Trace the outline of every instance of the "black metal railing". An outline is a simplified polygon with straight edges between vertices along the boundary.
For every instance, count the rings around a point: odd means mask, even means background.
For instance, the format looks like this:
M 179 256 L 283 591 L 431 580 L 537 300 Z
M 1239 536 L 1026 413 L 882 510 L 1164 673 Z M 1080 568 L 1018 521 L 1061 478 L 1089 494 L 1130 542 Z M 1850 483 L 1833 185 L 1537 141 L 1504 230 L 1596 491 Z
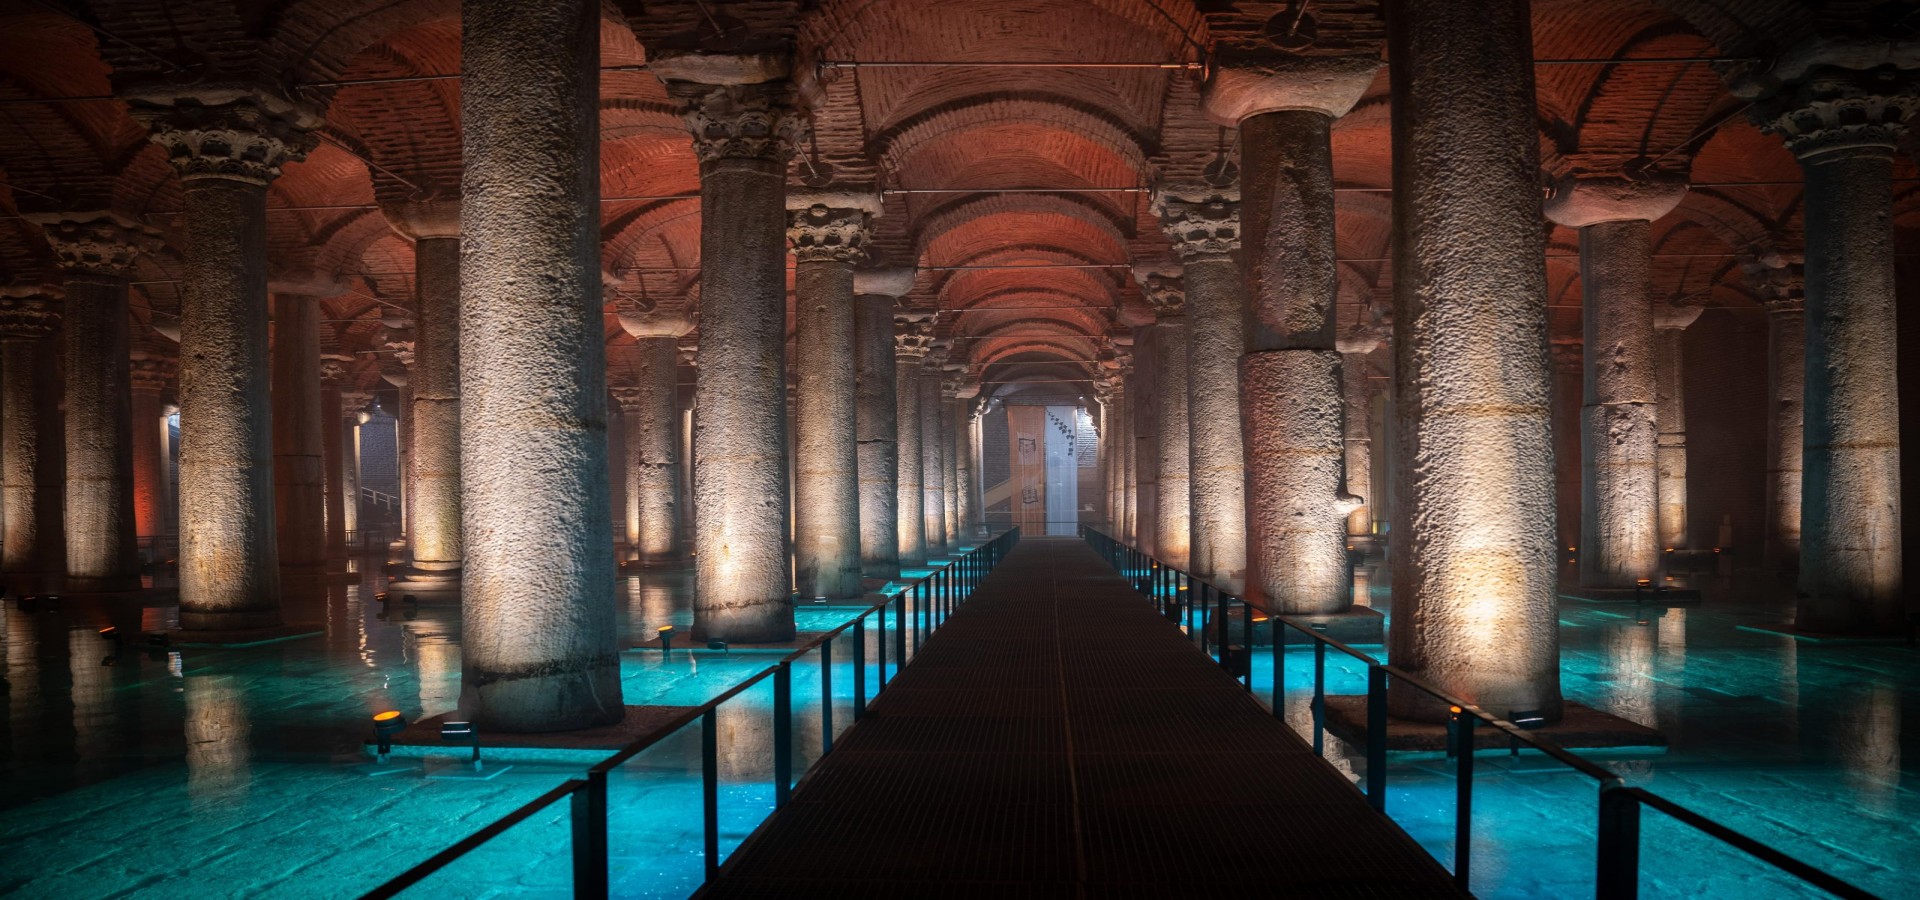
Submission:
M 822 758 L 831 751 L 833 738 L 832 646 L 835 639 L 850 633 L 854 691 L 853 720 L 860 720 L 868 709 L 866 650 L 869 617 L 878 625 L 876 698 L 888 683 L 888 611 L 893 612 L 894 678 L 914 651 L 964 602 L 1021 538 L 1018 528 L 1005 531 L 905 587 L 883 602 L 868 607 L 837 628 L 817 636 L 699 706 L 688 709 L 642 739 L 620 749 L 588 770 L 585 777 L 566 781 L 363 895 L 363 900 L 394 897 L 549 806 L 569 797 L 574 897 L 602 899 L 609 894 L 608 776 L 621 766 L 697 721 L 701 724 L 703 850 L 706 881 L 716 877 L 722 864 L 718 810 L 718 710 L 723 704 L 771 678 L 774 686 L 773 753 L 776 810 L 788 805 L 793 789 L 792 666 L 817 650 L 821 656 L 822 698 Z
M 1313 642 L 1314 678 L 1310 708 L 1314 752 L 1323 753 L 1326 715 L 1325 660 L 1329 648 L 1365 664 L 1367 674 L 1364 794 L 1375 811 L 1386 815 L 1387 691 L 1389 680 L 1428 695 L 1447 705 L 1451 714 L 1449 748 L 1455 764 L 1456 804 L 1453 875 L 1462 891 L 1470 888 L 1474 729 L 1482 724 L 1502 732 L 1515 744 L 1525 744 L 1598 783 L 1595 895 L 1602 900 L 1629 900 L 1638 896 L 1640 865 L 1640 810 L 1646 806 L 1798 879 L 1838 897 L 1873 899 L 1876 895 L 1645 789 L 1627 786 L 1619 775 L 1515 724 L 1316 630 L 1309 619 L 1273 613 L 1267 606 L 1234 595 L 1093 528 L 1083 528 L 1083 537 L 1170 621 L 1183 621 L 1203 652 L 1218 658 L 1225 669 L 1252 691 L 1253 625 L 1259 617 L 1273 623 L 1271 709 L 1276 719 L 1286 716 L 1284 628 L 1294 629 Z M 1230 618 L 1236 603 L 1241 608 L 1242 644 L 1230 644 Z

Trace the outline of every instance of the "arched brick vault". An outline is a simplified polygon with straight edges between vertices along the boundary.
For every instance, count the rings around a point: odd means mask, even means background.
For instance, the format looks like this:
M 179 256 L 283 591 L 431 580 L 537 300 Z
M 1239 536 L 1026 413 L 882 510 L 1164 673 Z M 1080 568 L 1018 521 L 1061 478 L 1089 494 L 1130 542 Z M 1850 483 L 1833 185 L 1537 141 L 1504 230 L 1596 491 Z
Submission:
M 910 189 L 982 189 L 973 194 L 889 194 L 871 246 L 888 264 L 1081 266 L 1161 259 L 1168 248 L 1139 193 L 1002 193 L 993 189 L 1130 187 L 1195 175 L 1231 137 L 1200 114 L 1197 75 L 1180 69 L 811 68 L 812 61 L 1001 60 L 1194 62 L 1209 49 L 1257 46 L 1270 7 L 1167 0 L 770 0 L 719 4 L 767 45 L 795 44 L 819 153 L 847 181 Z M 327 112 L 326 142 L 270 189 L 269 245 L 275 270 L 306 266 L 341 274 L 351 291 L 328 301 L 329 345 L 363 356 L 363 376 L 377 382 L 385 318 L 411 302 L 412 246 L 392 234 L 373 203 L 456 186 L 459 172 L 459 92 L 457 79 L 332 86 L 309 83 L 440 74 L 459 71 L 458 0 L 77 0 L 68 5 L 136 46 L 99 41 L 82 21 L 15 0 L 0 5 L 0 99 L 105 95 L 159 77 L 251 78 L 288 87 Z M 1636 156 L 1660 157 L 1660 167 L 1689 172 L 1697 187 L 1654 231 L 1656 295 L 1747 305 L 1738 264 L 1741 254 L 1800 243 L 1799 168 L 1777 141 L 1751 126 L 1705 64 L 1541 66 L 1538 70 L 1540 139 L 1547 173 L 1617 167 Z M 119 102 L 0 106 L 0 282 L 55 280 L 38 228 L 10 215 L 58 206 L 109 206 L 144 218 L 178 242 L 178 180 Z M 955 361 L 983 373 L 1085 371 L 1100 341 L 1150 317 L 1125 268 L 927 271 L 905 303 L 945 311 L 936 327 L 955 342 Z M 1535 0 L 1535 54 L 1542 59 L 1764 55 L 1814 30 L 1811 6 L 1791 0 Z M 1390 147 L 1386 73 L 1334 131 L 1341 288 L 1341 321 L 1359 322 L 1390 289 Z M 602 74 L 602 195 L 651 198 L 697 193 L 698 173 L 681 120 L 650 73 L 612 69 Z M 635 199 L 602 204 L 608 311 L 635 296 L 683 298 L 697 292 L 700 214 L 697 199 Z M 614 67 L 644 63 L 643 42 L 670 42 L 705 19 L 695 0 L 623 0 L 603 6 L 602 64 Z M 1322 52 L 1377 52 L 1381 31 L 1374 2 L 1321 0 Z M 140 263 L 134 315 L 163 324 L 179 308 L 177 242 Z M 1552 231 L 1555 332 L 1577 332 L 1579 289 L 1571 232 Z M 1904 223 L 1920 217 L 1920 184 L 1901 183 L 1895 212 Z M 609 314 L 610 366 L 621 368 L 628 339 Z M 1863 28 L 1865 8 L 1823 11 L 1820 19 Z M 137 341 L 163 341 L 143 327 Z

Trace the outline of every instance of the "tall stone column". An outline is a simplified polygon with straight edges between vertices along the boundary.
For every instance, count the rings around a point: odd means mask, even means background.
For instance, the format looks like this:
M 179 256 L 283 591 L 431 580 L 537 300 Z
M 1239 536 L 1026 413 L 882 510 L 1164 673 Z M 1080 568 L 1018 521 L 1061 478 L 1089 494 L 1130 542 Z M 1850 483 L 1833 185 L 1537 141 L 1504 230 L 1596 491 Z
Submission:
M 342 387 L 348 376 L 353 356 L 341 354 L 323 354 L 320 367 L 321 389 L 320 403 L 324 484 L 323 504 L 325 515 L 325 553 L 330 563 L 344 560 L 347 555 L 346 495 L 343 484 L 345 473 L 344 421 Z
M 1120 399 L 1117 426 L 1118 439 L 1116 445 L 1120 460 L 1119 487 L 1120 511 L 1120 536 L 1129 543 L 1139 546 L 1137 510 L 1137 443 L 1136 439 L 1138 394 L 1132 378 L 1134 362 L 1133 347 L 1130 340 L 1124 351 L 1117 351 L 1115 375 L 1117 392 Z
M 1372 541 L 1376 490 L 1371 482 L 1372 459 L 1371 408 L 1374 394 L 1368 357 L 1379 345 L 1383 336 L 1377 327 L 1363 324 L 1340 335 L 1335 346 L 1341 354 L 1345 483 L 1345 490 L 1360 504 L 1347 515 L 1346 533 L 1349 544 Z
M 361 423 L 361 417 L 373 400 L 373 394 L 365 392 L 342 392 L 341 397 L 341 454 L 342 460 L 340 488 L 344 530 L 353 538 L 361 529 L 361 466 L 358 429 Z M 363 542 L 353 541 L 349 553 L 357 553 Z
M 1577 339 L 1551 341 L 1550 427 L 1555 463 L 1555 521 L 1556 549 L 1563 548 L 1569 553 L 1577 553 L 1581 531 L 1581 475 L 1580 426 L 1583 391 L 1584 352 L 1582 342 Z
M 1330 135 L 1332 122 L 1348 111 L 1372 82 L 1379 63 L 1374 57 L 1236 57 L 1229 54 L 1208 86 L 1204 104 L 1213 121 L 1240 128 L 1247 312 L 1246 354 L 1240 366 L 1240 395 L 1247 471 L 1248 595 L 1269 599 L 1278 610 L 1299 614 L 1337 614 L 1351 607 L 1346 575 L 1345 520 L 1357 500 L 1344 492 L 1340 354 L 1336 351 L 1334 309 L 1338 290 Z
M 180 514 L 180 623 L 186 630 L 246 630 L 280 625 L 280 559 L 277 539 L 268 342 L 269 303 L 266 243 L 266 192 L 284 162 L 300 160 L 316 141 L 306 130 L 319 123 L 311 111 L 268 93 L 252 91 L 194 97 L 160 86 L 128 97 L 131 113 L 151 128 L 182 180 L 185 261 L 179 382 L 181 434 L 178 486 Z
M 678 405 L 678 342 L 692 330 L 691 310 L 684 300 L 657 302 L 651 309 L 624 311 L 619 315 L 623 327 L 635 340 L 635 358 L 639 381 L 637 386 L 613 388 L 613 394 L 621 407 L 625 430 L 626 509 L 625 533 L 636 562 L 645 566 L 669 565 L 681 560 L 684 546 L 680 529 L 681 458 L 679 442 L 680 420 Z
M 167 471 L 168 465 L 162 431 L 165 426 L 162 400 L 174 368 L 173 360 L 145 351 L 133 351 L 130 355 L 130 404 L 132 449 L 133 504 L 136 536 L 156 539 L 168 533 L 166 512 L 169 508 Z
M 941 384 L 942 476 L 945 489 L 943 499 L 944 530 L 949 551 L 957 549 L 962 541 L 959 514 L 959 500 L 962 489 L 959 479 L 959 459 L 965 437 L 964 429 L 958 417 L 958 403 L 956 393 L 959 386 L 953 372 L 946 372 Z
M 273 283 L 274 307 L 272 358 L 272 435 L 277 532 L 283 578 L 311 579 L 323 573 L 326 565 L 324 436 L 319 345 L 320 297 L 338 286 L 303 279 L 299 284 Z
M 929 544 L 925 521 L 925 502 L 921 445 L 923 441 L 919 373 L 931 348 L 930 330 L 921 323 L 908 322 L 901 325 L 895 339 L 895 370 L 897 390 L 898 456 L 897 474 L 898 558 L 903 567 L 924 565 L 929 557 Z
M 1768 314 L 1768 422 L 1767 475 L 1764 495 L 1765 521 L 1763 554 L 1767 566 L 1779 572 L 1798 569 L 1800 542 L 1806 357 L 1804 276 L 1801 264 L 1773 257 L 1743 264 L 1748 279 Z
M 1805 420 L 1797 628 L 1811 632 L 1894 633 L 1904 626 L 1897 370 L 1892 209 L 1893 156 L 1910 118 L 1920 106 L 1920 56 L 1912 42 L 1818 40 L 1797 47 L 1730 85 L 1737 96 L 1756 99 L 1749 112 L 1765 131 L 1781 136 L 1804 170 L 1806 344 Z
M 66 591 L 135 591 L 140 585 L 134 506 L 128 310 L 128 284 L 137 255 L 156 241 L 154 231 L 108 212 L 56 216 L 41 220 L 48 240 L 65 275 L 64 352 L 66 494 L 65 499 Z
M 789 235 L 796 260 L 795 289 L 797 398 L 794 448 L 797 586 L 802 597 L 851 600 L 862 595 L 860 508 L 856 412 L 855 264 L 865 259 L 871 220 L 882 212 L 880 197 L 875 193 L 806 191 L 788 194 Z
M 1396 498 L 1408 540 L 1396 541 L 1392 555 L 1394 619 L 1388 648 L 1397 665 L 1492 712 L 1535 711 L 1552 721 L 1561 715 L 1555 556 L 1553 545 L 1553 467 L 1548 404 L 1548 318 L 1529 4 L 1526 0 L 1493 0 L 1475 5 L 1473 14 L 1419 0 L 1388 0 L 1387 13 L 1393 106 L 1395 256 L 1393 338 L 1399 433 Z M 1390 687 L 1389 708 L 1405 718 L 1445 721 L 1447 708 L 1397 681 Z
M 1155 408 L 1155 444 L 1156 464 L 1154 534 L 1154 554 L 1165 564 L 1185 570 L 1190 568 L 1192 526 L 1191 509 L 1189 405 L 1189 349 L 1185 291 L 1178 266 L 1145 269 L 1137 266 L 1134 273 L 1155 313 L 1154 338 L 1156 344 L 1150 396 Z
M 1658 470 L 1659 532 L 1663 550 L 1688 547 L 1687 455 L 1683 363 L 1683 338 L 1685 329 L 1698 319 L 1703 307 L 1663 303 L 1654 306 L 1656 388 L 1657 466 Z
M 1135 328 L 1134 363 L 1128 392 L 1132 400 L 1132 507 L 1134 545 L 1149 556 L 1158 556 L 1157 544 L 1159 536 L 1157 511 L 1158 499 L 1157 479 L 1159 464 L 1158 426 L 1160 405 L 1157 401 L 1160 388 L 1157 381 L 1159 352 L 1162 342 L 1157 324 Z
M 656 54 L 650 68 L 685 109 L 701 171 L 701 234 L 700 359 L 696 389 L 699 422 L 694 435 L 697 574 L 694 638 L 741 642 L 784 641 L 795 634 L 790 591 L 786 433 L 785 168 L 795 140 L 805 127 L 792 107 L 794 91 L 785 57 Z
M 0 561 L 16 593 L 57 588 L 63 573 L 62 427 L 56 342 L 49 340 L 59 328 L 58 291 L 48 288 L 9 288 L 0 294 L 0 422 L 0 474 L 4 474 L 4 558 Z
M 946 488 L 943 446 L 945 438 L 944 415 L 940 364 L 943 354 L 937 346 L 928 358 L 928 364 L 916 374 L 920 428 L 920 455 L 923 503 L 922 510 L 928 557 L 935 558 L 945 557 L 949 549 L 949 540 L 946 528 Z
M 854 277 L 855 307 L 856 450 L 859 487 L 859 522 L 862 569 L 865 577 L 889 580 L 899 577 L 902 547 L 898 489 L 900 472 L 898 383 L 895 358 L 894 309 L 898 298 L 912 291 L 916 273 L 911 267 L 857 270 Z
M 408 374 L 410 394 L 410 446 L 407 487 L 409 568 L 391 585 L 394 590 L 425 591 L 457 595 L 461 588 L 463 562 L 461 377 L 461 201 L 442 198 L 383 204 L 383 210 L 391 227 L 414 244 L 417 309 L 413 361 Z
M 410 326 L 391 330 L 384 343 L 391 363 L 382 369 L 382 379 L 395 389 L 395 407 L 392 413 L 395 420 L 395 454 L 398 476 L 396 490 L 397 494 L 398 532 L 390 547 L 405 548 L 411 531 L 408 501 L 413 491 L 412 442 L 413 419 L 412 406 L 411 371 L 414 364 L 414 341 L 406 337 L 411 334 Z
M 953 537 L 956 543 L 969 543 L 981 534 L 982 527 L 978 509 L 974 443 L 974 430 L 973 401 L 970 396 L 957 396 L 951 405 L 953 430 L 954 488 L 956 519 L 956 531 Z
M 584 0 L 464 0 L 462 7 L 462 152 L 460 294 L 460 459 L 463 568 L 461 709 L 483 730 L 522 732 L 586 728 L 619 722 L 624 715 L 619 670 L 605 425 L 607 402 L 599 231 L 599 96 L 601 6 Z
M 1578 230 L 1582 281 L 1585 372 L 1582 414 L 1582 506 L 1579 583 L 1586 588 L 1632 589 L 1639 580 L 1657 577 L 1662 557 L 1659 523 L 1654 331 L 1651 298 L 1650 222 L 1670 212 L 1686 193 L 1684 182 L 1581 177 L 1561 179 L 1544 206 L 1551 221 Z
M 1156 188 L 1151 203 L 1184 269 L 1189 368 L 1188 391 L 1191 536 L 1192 572 L 1232 592 L 1245 591 L 1246 579 L 1247 522 L 1244 455 L 1240 415 L 1239 360 L 1245 348 L 1245 293 L 1235 254 L 1240 246 L 1240 196 L 1237 188 L 1216 188 L 1203 184 L 1168 184 Z

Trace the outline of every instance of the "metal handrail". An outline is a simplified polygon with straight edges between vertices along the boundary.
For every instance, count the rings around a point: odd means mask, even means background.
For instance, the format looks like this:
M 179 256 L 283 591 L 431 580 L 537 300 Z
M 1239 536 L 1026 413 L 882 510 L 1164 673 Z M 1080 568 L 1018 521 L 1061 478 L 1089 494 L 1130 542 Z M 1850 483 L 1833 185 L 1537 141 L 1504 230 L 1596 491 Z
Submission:
M 866 711 L 864 630 L 867 616 L 880 616 L 878 694 L 886 685 L 886 609 L 895 609 L 896 679 L 906 660 L 906 600 L 915 600 L 914 649 L 976 588 L 1021 536 L 1017 527 L 1001 532 L 941 568 L 909 583 L 887 600 L 869 607 L 836 629 L 818 635 L 779 660 L 624 747 L 590 768 L 583 779 L 571 779 L 361 896 L 363 900 L 384 900 L 419 882 L 562 797 L 573 797 L 572 817 L 574 896 L 599 899 L 608 896 L 607 776 L 610 772 L 696 721 L 702 721 L 702 793 L 707 881 L 719 873 L 717 797 L 717 713 L 718 707 L 771 676 L 776 679 L 775 732 L 776 809 L 785 806 L 791 794 L 791 665 L 815 649 L 821 650 L 823 687 L 823 755 L 832 748 L 830 641 L 851 629 L 860 640 L 854 650 L 855 720 Z
M 1368 665 L 1366 798 L 1376 811 L 1385 815 L 1386 687 L 1388 677 L 1446 703 L 1452 715 L 1450 752 L 1456 763 L 1455 883 L 1464 890 L 1469 888 L 1474 725 L 1477 720 L 1599 782 L 1596 893 L 1600 900 L 1630 900 L 1638 895 L 1639 855 L 1639 808 L 1646 805 L 1813 886 L 1840 897 L 1872 900 L 1876 895 L 1643 788 L 1626 786 L 1619 775 L 1415 676 L 1312 629 L 1310 624 L 1295 616 L 1275 613 L 1270 606 L 1235 596 L 1190 573 L 1171 566 L 1088 525 L 1082 528 L 1090 543 L 1105 542 L 1108 562 L 1126 576 L 1128 559 L 1152 573 L 1146 583 L 1135 586 L 1158 604 L 1160 591 L 1184 580 L 1186 592 L 1199 585 L 1202 602 L 1208 593 L 1220 599 L 1218 628 L 1221 663 L 1227 665 L 1226 614 L 1235 600 L 1249 610 L 1263 611 L 1276 626 L 1273 641 L 1272 712 L 1277 719 L 1284 715 L 1283 638 L 1277 626 L 1291 627 L 1315 641 L 1314 750 L 1321 752 L 1324 726 L 1324 653 L 1328 646 Z M 1244 633 L 1250 637 L 1252 617 L 1247 614 Z M 1244 676 L 1251 691 L 1251 665 Z

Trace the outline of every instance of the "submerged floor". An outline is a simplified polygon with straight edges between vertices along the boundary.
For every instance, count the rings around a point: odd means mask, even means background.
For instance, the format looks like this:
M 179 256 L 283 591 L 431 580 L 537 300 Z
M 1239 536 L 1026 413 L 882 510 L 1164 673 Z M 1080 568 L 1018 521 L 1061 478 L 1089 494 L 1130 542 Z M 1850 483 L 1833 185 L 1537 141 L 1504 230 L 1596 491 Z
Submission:
M 371 712 L 390 707 L 421 717 L 453 709 L 458 700 L 458 612 L 431 608 L 386 614 L 371 600 L 378 574 L 300 607 L 326 627 L 323 636 L 239 650 L 128 648 L 111 666 L 97 628 L 154 629 L 168 625 L 174 610 L 78 606 L 29 613 L 0 603 L 7 711 L 0 758 L 0 893 L 28 897 L 340 897 L 367 889 L 584 769 L 579 759 L 519 760 L 489 780 L 430 778 L 420 761 L 399 761 L 391 774 L 371 775 L 361 747 Z M 1627 778 L 1887 897 L 1920 896 L 1913 883 L 1920 838 L 1920 654 L 1905 647 L 1810 644 L 1741 627 L 1784 620 L 1790 595 L 1779 581 L 1741 578 L 1709 582 L 1706 605 L 1641 616 L 1634 607 L 1576 602 L 1562 604 L 1563 687 L 1570 698 L 1661 729 L 1673 744 L 1664 755 L 1603 758 Z M 1589 781 L 1531 756 L 1482 758 L 1476 786 L 1475 893 L 1495 897 L 1590 895 L 1594 791 Z M 614 890 L 624 896 L 685 897 L 702 874 L 696 730 L 658 747 L 619 772 L 611 787 Z M 530 820 L 413 891 L 415 896 L 568 895 L 568 829 L 562 805 Z M 1644 896 L 1800 896 L 1812 893 L 1652 813 L 1646 814 Z M 767 686 L 723 708 L 722 849 L 730 851 L 771 809 Z M 627 704 L 697 704 L 765 665 L 774 654 L 677 649 L 665 659 L 656 647 L 622 655 Z M 1453 779 L 1441 760 L 1395 757 L 1389 775 L 1389 812 L 1441 859 L 1451 861 Z M 622 645 L 664 624 L 690 624 L 688 575 L 649 572 L 623 580 Z M 808 762 L 820 745 L 818 665 L 795 674 L 796 748 Z M 1288 661 L 1289 723 L 1309 735 L 1310 653 L 1293 650 Z M 850 722 L 852 682 L 845 653 L 835 657 L 835 730 Z M 855 607 L 801 607 L 801 631 L 824 631 L 849 619 Z M 1364 673 L 1329 657 L 1332 691 L 1359 692 Z M 1329 736 L 1326 753 L 1352 771 L 1358 754 Z M 1269 680 L 1266 653 L 1254 654 L 1261 694 Z

